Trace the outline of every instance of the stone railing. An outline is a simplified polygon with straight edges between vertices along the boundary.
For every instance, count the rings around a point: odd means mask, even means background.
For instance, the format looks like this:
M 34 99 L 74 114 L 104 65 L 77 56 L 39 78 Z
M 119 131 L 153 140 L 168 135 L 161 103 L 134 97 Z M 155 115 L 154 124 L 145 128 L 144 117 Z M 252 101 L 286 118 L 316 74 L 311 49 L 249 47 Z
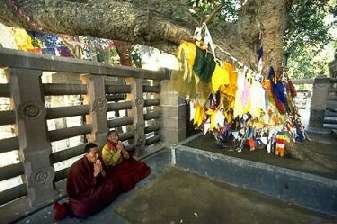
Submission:
M 19 152 L 19 163 L 10 164 L 0 168 L 0 182 L 20 176 L 22 177 L 22 184 L 0 192 L 0 216 L 5 216 L 10 219 L 24 215 L 49 204 L 64 194 L 64 184 L 69 166 L 55 172 L 54 166 L 56 163 L 68 160 L 82 154 L 84 143 L 61 151 L 53 152 L 52 143 L 75 136 L 85 136 L 86 142 L 96 142 L 101 146 L 105 141 L 107 131 L 124 126 L 127 131 L 121 134 L 121 139 L 128 142 L 128 149 L 135 149 L 135 155 L 142 155 L 146 146 L 160 142 L 169 143 L 176 143 L 184 138 L 186 124 L 184 116 L 185 108 L 178 96 L 168 88 L 169 71 L 165 70 L 157 72 L 122 66 L 114 66 L 68 58 L 39 55 L 35 55 L 8 49 L 0 49 L 0 67 L 7 67 L 8 84 L 0 84 L 0 97 L 10 98 L 12 110 L 0 111 L 0 127 L 6 125 L 15 125 L 16 136 L 9 138 L 0 137 L 0 156 L 15 150 Z M 80 77 L 81 83 L 77 84 L 57 83 L 42 83 L 41 78 L 42 72 L 53 72 L 76 73 Z M 48 108 L 45 104 L 45 97 L 60 95 L 80 95 L 83 99 L 83 105 Z M 81 125 L 52 130 L 48 130 L 47 120 L 75 116 L 84 117 Z M 117 112 L 121 110 L 127 111 L 126 116 L 107 120 L 107 113 L 113 111 Z M 106 77 L 117 77 L 122 82 L 106 82 Z M 144 99 L 143 94 L 154 94 L 150 99 Z M 15 215 L 6 212 L 15 210 Z
M 314 81 L 313 79 L 302 79 L 300 80 L 293 80 L 297 93 L 297 95 L 295 99 L 295 103 L 298 109 L 305 109 L 309 106 L 308 103 L 310 104 L 312 93 L 312 88 Z
M 313 85 L 313 92 L 311 102 L 311 110 L 310 123 L 310 127 L 317 128 L 325 128 L 329 129 L 333 128 L 337 129 L 337 79 L 331 78 L 327 78 L 321 77 L 323 78 L 316 78 Z
M 309 130 L 313 131 L 313 132 L 317 131 L 321 133 L 328 133 L 332 129 L 337 129 L 337 78 L 329 78 L 322 76 L 324 77 L 318 77 L 314 79 L 295 80 L 294 83 L 296 87 L 298 94 L 295 100 L 296 105 L 300 109 L 307 109 L 308 105 L 310 108 L 310 113 Z

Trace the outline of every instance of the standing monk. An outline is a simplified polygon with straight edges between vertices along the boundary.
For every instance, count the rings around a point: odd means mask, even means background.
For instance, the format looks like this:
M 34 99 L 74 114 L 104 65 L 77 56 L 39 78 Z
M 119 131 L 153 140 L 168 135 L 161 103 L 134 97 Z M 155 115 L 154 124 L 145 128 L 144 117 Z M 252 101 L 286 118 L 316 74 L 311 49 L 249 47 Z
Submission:
M 118 179 L 121 189 L 125 192 L 133 188 L 137 182 L 141 180 L 150 174 L 150 168 L 143 162 L 136 161 L 125 149 L 121 141 L 119 141 L 118 133 L 114 130 L 108 132 L 107 137 L 107 144 L 105 144 L 102 150 L 102 156 L 104 163 L 108 170 L 109 174 L 113 174 L 114 177 Z
M 117 195 L 121 192 L 117 179 L 112 176 L 107 175 L 103 169 L 101 162 L 98 158 L 98 145 L 90 143 L 85 146 L 84 155 L 81 159 L 74 163 L 72 165 L 69 172 L 67 182 L 67 192 L 69 199 L 69 207 L 73 215 L 80 217 L 85 217 L 99 211 L 113 201 Z

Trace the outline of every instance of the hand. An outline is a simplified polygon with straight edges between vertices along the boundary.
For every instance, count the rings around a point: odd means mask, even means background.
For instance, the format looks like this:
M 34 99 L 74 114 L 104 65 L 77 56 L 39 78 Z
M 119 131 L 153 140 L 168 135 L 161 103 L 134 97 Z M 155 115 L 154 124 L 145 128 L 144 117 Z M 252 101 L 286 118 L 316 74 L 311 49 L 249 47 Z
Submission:
M 124 159 L 129 159 L 129 154 L 124 148 L 123 151 L 122 151 Z
M 119 141 L 116 146 L 116 148 L 118 152 L 122 152 L 124 149 L 124 148 L 123 144 Z
M 102 165 L 100 160 L 97 160 L 94 164 L 94 177 L 97 177 L 99 173 L 101 173 L 103 170 Z

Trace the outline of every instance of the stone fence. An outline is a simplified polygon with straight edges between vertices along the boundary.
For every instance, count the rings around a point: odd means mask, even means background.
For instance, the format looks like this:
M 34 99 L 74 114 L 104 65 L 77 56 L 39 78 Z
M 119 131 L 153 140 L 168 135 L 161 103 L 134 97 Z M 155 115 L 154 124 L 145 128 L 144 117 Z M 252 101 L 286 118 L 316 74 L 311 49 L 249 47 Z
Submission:
M 0 167 L 0 182 L 22 176 L 22 184 L 0 192 L 0 213 L 3 214 L 8 211 L 14 210 L 17 217 L 28 214 L 51 203 L 64 195 L 65 181 L 69 167 L 55 172 L 55 164 L 83 154 L 84 143 L 61 151 L 54 152 L 51 143 L 76 136 L 85 136 L 85 142 L 96 142 L 101 146 L 105 142 L 107 130 L 116 129 L 123 126 L 127 131 L 121 134 L 121 139 L 127 143 L 127 149 L 134 149 L 137 156 L 143 155 L 148 145 L 159 144 L 173 144 L 184 139 L 186 134 L 185 107 L 184 101 L 178 97 L 176 93 L 168 88 L 169 70 L 162 70 L 157 72 L 122 66 L 115 66 L 69 58 L 41 55 L 36 55 L 9 49 L 0 49 L 0 67 L 6 67 L 8 83 L 0 84 L 0 98 L 10 98 L 12 110 L 0 111 L 0 126 L 15 125 L 16 136 L 8 138 L 0 137 L 0 156 L 18 149 L 20 162 Z M 62 95 L 81 95 L 83 99 L 83 105 L 50 108 L 46 106 L 45 97 Z M 41 78 L 43 72 L 74 73 L 80 76 L 81 84 L 57 83 L 42 83 Z M 83 117 L 82 125 L 48 130 L 47 120 L 76 116 Z M 126 116 L 107 119 L 108 112 L 122 110 L 127 111 Z M 117 77 L 123 82 L 106 82 L 106 77 Z M 150 99 L 144 99 L 144 94 L 154 94 Z
M 318 77 L 314 79 L 295 80 L 294 83 L 296 87 L 298 94 L 295 100 L 296 105 L 300 109 L 309 109 L 310 114 L 309 129 L 314 132 L 316 131 L 321 132 L 328 132 L 332 129 L 337 129 L 337 78 Z M 310 102 L 309 108 L 306 107 L 309 105 L 305 105 Z

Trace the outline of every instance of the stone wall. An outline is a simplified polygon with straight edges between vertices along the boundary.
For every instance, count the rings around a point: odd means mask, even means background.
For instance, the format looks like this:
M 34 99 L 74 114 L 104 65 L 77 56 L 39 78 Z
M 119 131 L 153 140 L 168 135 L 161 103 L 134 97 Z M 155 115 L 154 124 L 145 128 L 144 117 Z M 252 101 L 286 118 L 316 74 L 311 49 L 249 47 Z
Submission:
M 170 89 L 169 85 L 169 81 L 161 81 L 160 101 L 161 105 L 161 126 L 160 133 L 162 141 L 168 144 L 176 144 L 186 138 L 186 102 L 184 98 L 179 96 L 177 91 Z
M 328 98 L 330 82 L 330 79 L 325 77 L 317 78 L 316 78 L 314 82 L 312 91 L 313 91 L 312 95 L 311 104 L 310 127 L 318 128 L 322 128 Z

